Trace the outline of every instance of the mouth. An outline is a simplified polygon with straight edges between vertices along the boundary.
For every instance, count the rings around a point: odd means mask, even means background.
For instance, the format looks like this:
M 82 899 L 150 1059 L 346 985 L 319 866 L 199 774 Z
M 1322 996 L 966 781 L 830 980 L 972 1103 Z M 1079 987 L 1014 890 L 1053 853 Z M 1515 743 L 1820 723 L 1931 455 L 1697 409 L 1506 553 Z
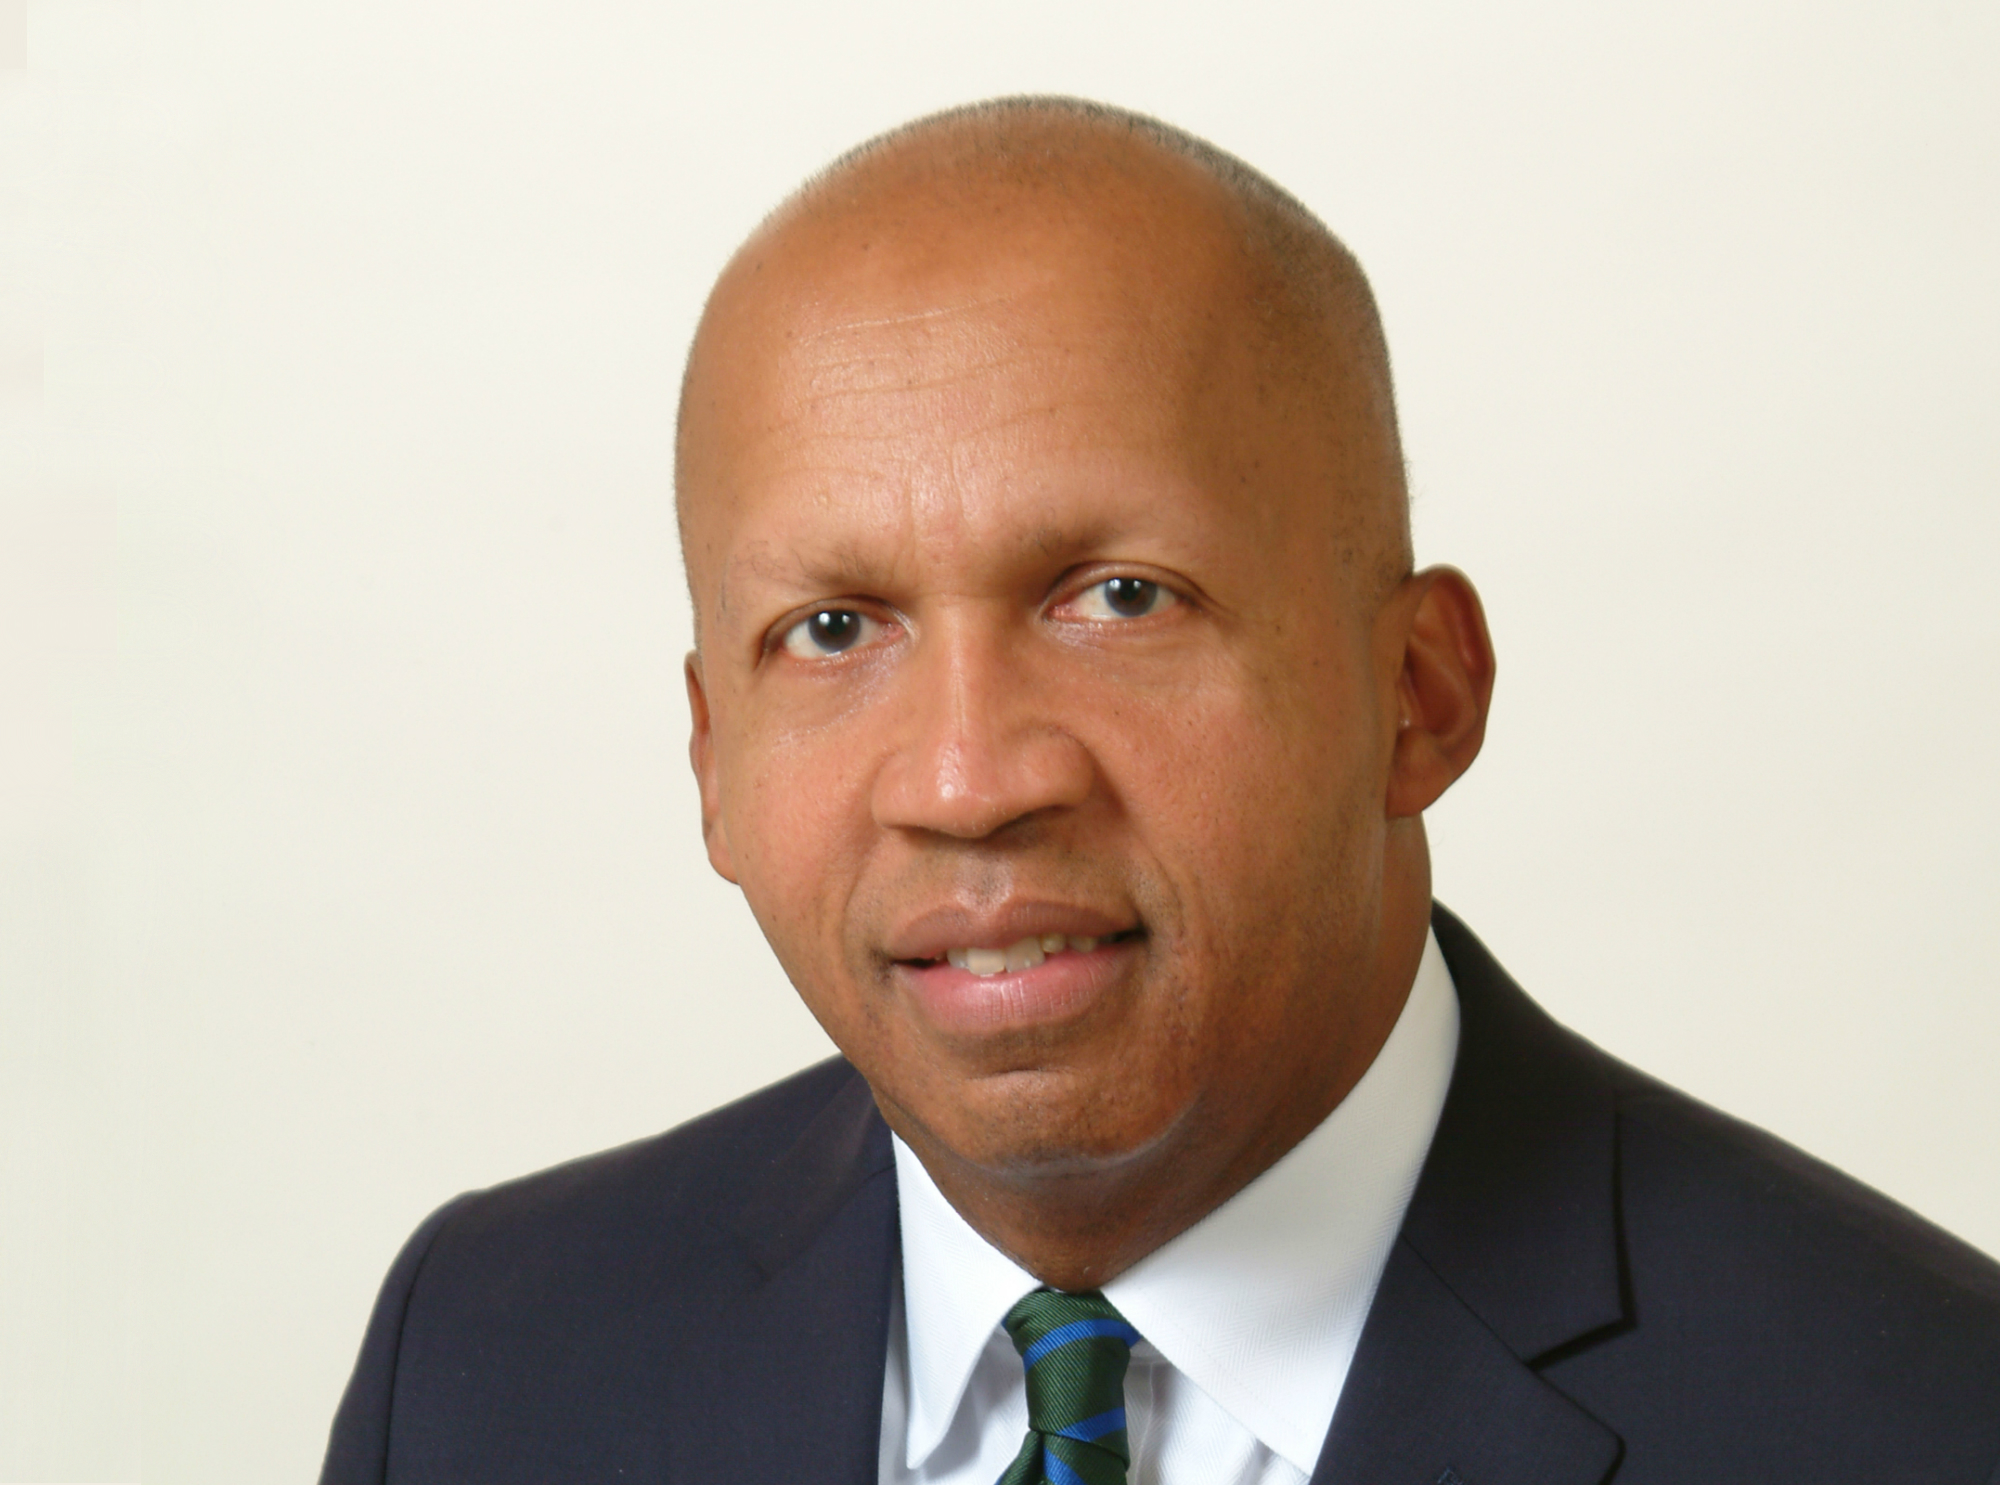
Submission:
M 1145 931 L 1137 927 L 1103 933 L 1076 934 L 1053 932 L 1021 936 L 1003 944 L 967 943 L 893 961 L 894 978 L 911 997 L 921 1017 L 946 1036 L 979 1039 L 1000 1035 L 1048 1031 L 1082 1019 L 1128 977 L 1143 951 Z
M 896 961 L 914 970 L 944 964 L 983 979 L 1033 969 L 1062 954 L 1091 955 L 1102 944 L 1116 944 L 1136 938 L 1140 932 L 1137 928 L 1105 936 L 1053 933 L 1025 936 L 1003 947 L 966 946 L 949 948 L 935 957 Z

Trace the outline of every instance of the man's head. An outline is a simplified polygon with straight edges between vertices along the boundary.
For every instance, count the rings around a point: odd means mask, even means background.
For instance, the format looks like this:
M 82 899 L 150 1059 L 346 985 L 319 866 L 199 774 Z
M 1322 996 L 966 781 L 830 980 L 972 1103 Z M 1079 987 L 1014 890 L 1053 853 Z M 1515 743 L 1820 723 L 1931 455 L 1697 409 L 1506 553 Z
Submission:
M 1475 598 L 1456 573 L 1411 574 L 1403 474 L 1379 323 L 1359 267 L 1300 205 L 1235 160 L 1151 121 L 1064 100 L 1014 100 L 923 120 L 845 157 L 767 220 L 723 273 L 701 322 L 683 391 L 676 479 L 700 647 L 687 668 L 710 860 L 741 887 L 798 990 L 961 1211 L 1051 1280 L 1096 1282 L 1223 1200 L 1315 1124 L 1365 1069 L 1393 1021 L 1421 949 L 1429 882 L 1419 815 L 1478 751 L 1492 666 Z M 1121 1232 L 1109 1209 L 1155 1213 L 1146 1231 Z

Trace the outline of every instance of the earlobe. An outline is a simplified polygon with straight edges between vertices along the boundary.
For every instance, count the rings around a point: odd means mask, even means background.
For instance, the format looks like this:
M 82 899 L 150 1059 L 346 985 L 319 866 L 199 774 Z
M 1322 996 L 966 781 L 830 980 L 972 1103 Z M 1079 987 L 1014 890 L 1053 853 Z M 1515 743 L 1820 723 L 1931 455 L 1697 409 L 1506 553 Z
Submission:
M 1495 672 L 1495 659 L 1482 607 L 1471 582 L 1458 570 L 1440 566 L 1415 575 L 1396 691 L 1398 723 L 1385 805 L 1391 818 L 1417 815 L 1427 808 L 1472 764 L 1482 746 Z
M 699 791 L 704 842 L 713 870 L 733 884 L 738 881 L 721 816 L 719 783 L 714 752 L 710 712 L 703 682 L 699 651 L 690 651 L 684 662 L 684 677 L 687 689 L 691 721 L 689 757 Z

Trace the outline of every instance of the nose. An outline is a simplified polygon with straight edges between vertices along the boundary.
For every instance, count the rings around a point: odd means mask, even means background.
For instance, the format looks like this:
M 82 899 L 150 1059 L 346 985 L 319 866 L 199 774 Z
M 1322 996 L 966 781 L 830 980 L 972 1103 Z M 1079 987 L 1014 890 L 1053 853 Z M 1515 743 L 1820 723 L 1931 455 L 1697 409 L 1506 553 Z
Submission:
M 968 840 L 983 839 L 1032 816 L 1081 804 L 1094 786 L 1095 766 L 1086 748 L 1063 723 L 1063 712 L 1076 698 L 1033 660 L 1034 639 L 1030 636 L 963 616 L 930 625 L 898 677 L 891 706 L 880 710 L 894 716 L 890 750 L 876 777 L 872 806 L 878 826 L 923 831 Z

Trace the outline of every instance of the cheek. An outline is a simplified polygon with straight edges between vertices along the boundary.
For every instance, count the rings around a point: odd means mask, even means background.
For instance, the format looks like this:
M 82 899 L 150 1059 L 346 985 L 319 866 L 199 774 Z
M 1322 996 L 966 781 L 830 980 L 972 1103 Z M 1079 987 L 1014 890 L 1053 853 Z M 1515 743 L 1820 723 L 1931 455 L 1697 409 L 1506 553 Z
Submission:
M 1126 697 L 1105 710 L 1089 742 L 1137 829 L 1195 880 L 1212 888 L 1310 869 L 1325 870 L 1323 843 L 1340 822 L 1353 820 L 1386 785 L 1385 757 L 1373 734 L 1371 701 L 1354 668 L 1323 659 L 1317 673 L 1301 662 L 1274 676 L 1271 667 L 1218 661 L 1167 696 Z
M 767 733 L 752 725 L 724 739 L 726 764 L 721 775 L 721 809 L 745 898 L 791 979 L 818 1014 L 825 989 L 844 982 L 839 965 L 844 914 L 868 842 L 867 761 L 852 740 L 831 729 Z
M 1299 1012 L 1292 991 L 1321 983 L 1349 957 L 1379 874 L 1383 837 L 1383 764 L 1368 725 L 1369 706 L 1331 704 L 1335 690 L 1358 691 L 1350 676 L 1318 687 L 1279 684 L 1244 670 L 1221 670 L 1167 703 L 1132 712 L 1092 740 L 1136 839 L 1162 883 L 1165 910 L 1152 917 L 1183 985 L 1179 1035 L 1227 1060 L 1242 1036 Z

